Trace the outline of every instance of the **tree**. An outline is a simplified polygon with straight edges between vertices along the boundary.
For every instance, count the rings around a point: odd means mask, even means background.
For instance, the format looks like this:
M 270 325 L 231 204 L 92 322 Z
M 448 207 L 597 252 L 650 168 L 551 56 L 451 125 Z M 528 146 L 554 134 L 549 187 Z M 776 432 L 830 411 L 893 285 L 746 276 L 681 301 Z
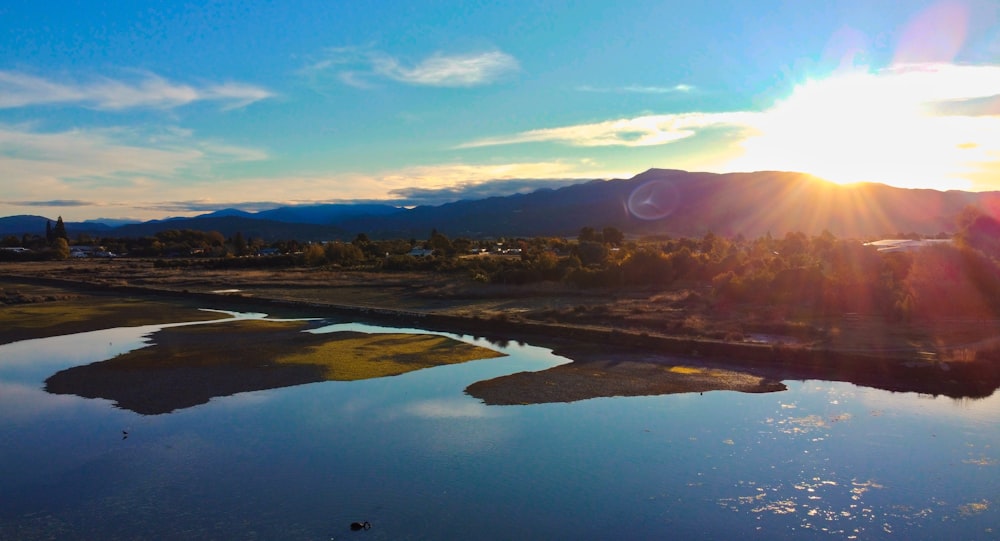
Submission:
M 330 242 L 325 244 L 324 248 L 326 261 L 329 263 L 346 266 L 356 265 L 365 258 L 361 249 L 353 243 L 334 242 Z
M 958 221 L 960 229 L 956 235 L 956 242 L 960 245 L 966 246 L 981 251 L 985 254 L 994 258 L 1000 256 L 1000 222 L 991 216 L 978 211 L 975 207 L 967 207 L 959 216 Z
M 53 239 L 65 239 L 68 243 L 69 237 L 65 225 L 61 216 L 59 216 L 57 220 L 56 224 L 52 232 Z
M 428 247 L 440 255 L 452 255 L 454 251 L 452 244 L 448 237 L 440 233 L 434 228 L 428 241 Z
M 583 265 L 599 265 L 604 263 L 608 256 L 608 250 L 604 245 L 598 242 L 590 241 L 583 241 L 578 244 L 576 248 L 576 253 Z
M 242 256 L 247 254 L 247 244 L 243 235 L 241 232 L 237 231 L 234 235 L 232 240 L 234 251 L 236 256 Z
M 599 239 L 597 233 L 593 227 L 583 227 L 580 231 L 578 236 L 578 240 L 580 243 L 589 242 L 598 242 L 602 239 Z
M 604 243 L 614 246 L 620 246 L 624 240 L 625 237 L 623 232 L 614 227 L 604 227 L 602 234 Z
M 311 266 L 320 266 L 326 263 L 326 253 L 322 244 L 311 244 L 306 247 L 303 254 L 306 265 Z
M 627 257 L 622 266 L 625 280 L 630 284 L 641 285 L 667 285 L 674 279 L 674 271 L 669 259 L 661 250 L 650 248 L 643 248 Z
M 68 243 L 65 238 L 57 237 L 53 243 L 53 257 L 60 260 L 64 260 L 70 258 L 70 251 Z

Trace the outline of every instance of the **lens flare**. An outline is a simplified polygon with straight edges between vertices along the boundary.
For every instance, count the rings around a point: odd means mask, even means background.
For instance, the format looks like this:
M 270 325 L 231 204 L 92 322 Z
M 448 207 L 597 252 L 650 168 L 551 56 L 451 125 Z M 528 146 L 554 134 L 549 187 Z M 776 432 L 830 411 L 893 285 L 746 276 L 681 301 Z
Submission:
M 627 202 L 628 211 L 634 216 L 644 220 L 654 220 L 663 218 L 673 213 L 678 206 L 679 194 L 673 183 L 663 180 L 652 180 L 637 187 L 630 195 Z

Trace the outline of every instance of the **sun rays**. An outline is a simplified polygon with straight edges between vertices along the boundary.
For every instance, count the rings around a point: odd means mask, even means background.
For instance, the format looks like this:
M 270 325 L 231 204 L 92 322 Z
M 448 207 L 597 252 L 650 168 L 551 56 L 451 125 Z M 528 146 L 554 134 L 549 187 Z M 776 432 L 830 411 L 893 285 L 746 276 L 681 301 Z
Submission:
M 778 169 L 807 172 L 836 183 L 878 182 L 901 187 L 949 189 L 970 189 L 975 186 L 971 176 L 984 165 L 1000 159 L 1000 120 L 990 113 L 996 88 L 1000 88 L 1000 68 L 988 66 L 926 65 L 901 65 L 877 72 L 860 71 L 807 82 L 796 87 L 790 96 L 752 119 L 753 135 L 743 142 L 744 155 L 730 164 L 731 168 L 742 170 Z

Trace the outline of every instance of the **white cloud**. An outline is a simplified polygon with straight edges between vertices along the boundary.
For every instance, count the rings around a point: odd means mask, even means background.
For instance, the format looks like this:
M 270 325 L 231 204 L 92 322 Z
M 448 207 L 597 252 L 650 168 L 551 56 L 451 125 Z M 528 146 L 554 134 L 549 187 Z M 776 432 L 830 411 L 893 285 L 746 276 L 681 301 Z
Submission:
M 327 73 L 334 73 L 342 83 L 361 88 L 371 88 L 373 79 L 388 79 L 411 85 L 445 87 L 469 87 L 491 84 L 519 70 L 519 63 L 513 56 L 498 50 L 484 52 L 457 54 L 436 53 L 412 65 L 407 65 L 399 59 L 385 53 L 367 48 L 340 47 L 327 49 L 323 58 L 299 70 L 300 74 L 314 80 Z
M 80 187 L 81 180 L 62 181 L 56 176 L 40 176 L 38 181 L 47 185 L 43 191 L 50 200 L 33 200 L 34 189 L 9 193 L 7 201 L 0 200 L 0 211 L 8 207 L 49 208 L 51 213 L 66 216 L 67 203 L 57 200 L 84 193 L 88 200 L 74 202 L 73 208 L 81 214 L 95 215 L 85 207 L 97 207 L 103 215 L 143 219 L 161 218 L 166 214 L 188 216 L 227 207 L 255 211 L 285 205 L 348 202 L 381 202 L 400 205 L 433 205 L 468 198 L 478 198 L 530 191 L 544 187 L 556 188 L 569 184 L 597 178 L 628 178 L 637 172 L 604 170 L 589 160 L 558 162 L 534 162 L 495 164 L 447 164 L 413 167 L 376 173 L 300 174 L 266 177 L 212 178 L 210 182 L 173 182 L 169 172 L 188 178 L 190 169 L 208 158 L 192 158 L 193 162 L 170 163 L 169 158 L 162 158 L 164 171 L 147 171 L 146 175 L 121 173 L 123 166 L 99 170 L 104 176 L 89 182 L 86 190 Z M 240 199 L 245 194 L 253 194 L 255 201 Z M 159 200 L 149 200 L 150 192 L 155 192 Z
M 173 180 L 194 169 L 210 169 L 215 164 L 266 159 L 267 154 L 260 150 L 195 139 L 182 130 L 166 130 L 152 134 L 124 128 L 85 130 L 79 129 L 60 132 L 40 132 L 25 126 L 0 125 L 0 170 L 4 171 L 5 197 L 13 199 L 30 199 L 42 192 L 47 198 L 72 200 L 80 197 L 121 199 L 129 197 L 131 192 L 145 190 L 162 180 Z
M 223 109 L 239 108 L 275 96 L 271 91 L 251 85 L 231 82 L 196 86 L 172 82 L 154 74 L 146 73 L 138 80 L 126 81 L 102 77 L 86 82 L 60 82 L 15 71 L 0 71 L 0 109 L 43 105 L 66 104 L 82 105 L 104 110 L 121 110 L 139 108 L 171 109 L 200 101 L 216 101 L 224 104 Z
M 432 419 L 479 418 L 494 417 L 498 415 L 497 410 L 492 410 L 485 404 L 456 399 L 450 400 L 440 399 L 419 401 L 406 405 L 402 411 L 403 415 L 421 418 Z
M 706 170 L 785 170 L 805 172 L 839 182 L 871 181 L 910 187 L 938 187 L 962 189 L 999 189 L 998 181 L 986 181 L 1000 165 L 1000 65 L 902 64 L 882 70 L 841 73 L 800 85 L 786 98 L 764 110 L 711 113 L 693 112 L 644 116 L 525 131 L 511 135 L 478 139 L 459 145 L 459 149 L 544 142 L 583 147 L 609 146 L 636 147 L 663 145 L 686 139 L 712 128 L 725 128 L 739 136 L 721 144 L 735 145 L 742 154 L 734 160 L 698 166 Z
M 450 87 L 476 86 L 491 83 L 519 69 L 519 64 L 511 55 L 498 51 L 459 55 L 447 55 L 438 53 L 409 68 L 402 65 L 397 59 L 387 56 L 376 56 L 373 60 L 373 67 L 376 73 L 401 82 L 418 85 Z
M 665 94 L 686 93 L 694 91 L 694 87 L 687 84 L 678 84 L 671 86 L 630 85 L 622 87 L 596 87 L 585 85 L 577 87 L 576 90 L 583 92 L 604 93 L 628 93 L 651 94 Z
M 257 201 L 269 201 L 285 204 L 355 201 L 384 201 L 396 204 L 434 204 L 462 198 L 463 194 L 486 194 L 490 192 L 489 184 L 497 183 L 512 189 L 504 194 L 546 185 L 546 178 L 555 186 L 564 185 L 568 179 L 621 178 L 634 175 L 635 171 L 620 172 L 603 169 L 588 161 L 553 161 L 549 162 L 525 162 L 494 164 L 444 164 L 408 167 L 372 173 L 345 172 L 341 173 L 290 174 L 277 177 L 243 177 L 213 181 L 212 194 L 253 193 Z M 204 185 L 175 187 L 170 192 L 175 201 L 199 201 L 204 199 L 206 191 Z
M 228 110 L 242 108 L 255 102 L 274 97 L 273 93 L 263 88 L 243 83 L 228 82 L 226 83 L 211 85 L 205 88 L 203 92 L 204 99 L 210 100 L 223 101 L 227 102 L 223 109 Z
M 369 179 L 371 183 L 380 187 L 388 193 L 397 192 L 402 193 L 415 187 L 423 189 L 440 189 L 462 186 L 468 187 L 482 183 L 500 180 L 529 179 L 586 179 L 631 176 L 635 172 L 623 172 L 604 169 L 587 160 L 578 161 L 557 161 L 515 162 L 492 164 L 444 164 L 410 167 L 374 175 Z
M 480 139 L 459 145 L 458 148 L 473 148 L 489 146 L 536 142 L 557 142 L 577 146 L 591 147 L 596 146 L 615 146 L 640 147 L 666 144 L 693 136 L 701 129 L 726 126 L 740 126 L 748 124 L 754 113 L 740 113 L 693 113 L 653 115 L 612 120 L 595 123 L 526 131 L 509 136 Z

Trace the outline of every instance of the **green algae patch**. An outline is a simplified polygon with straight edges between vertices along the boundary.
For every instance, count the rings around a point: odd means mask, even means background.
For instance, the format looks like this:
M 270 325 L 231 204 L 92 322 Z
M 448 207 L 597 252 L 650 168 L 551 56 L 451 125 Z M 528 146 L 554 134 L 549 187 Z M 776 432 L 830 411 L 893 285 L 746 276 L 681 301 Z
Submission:
M 160 414 L 205 403 L 215 397 L 334 380 L 346 381 L 398 375 L 414 370 L 500 356 L 498 352 L 437 335 L 403 334 L 370 334 L 353 332 L 323 333 L 302 332 L 316 324 L 308 321 L 238 320 L 165 328 L 150 335 L 151 345 L 107 360 L 58 372 L 44 381 L 47 392 L 113 400 L 118 407 L 142 414 Z
M 279 357 L 276 362 L 287 364 L 318 364 L 326 367 L 326 379 L 344 381 L 399 375 L 407 372 L 441 365 L 462 363 L 473 360 L 504 356 L 498 352 L 437 335 L 409 334 L 383 334 L 339 333 L 340 337 L 322 344 L 311 346 L 307 352 Z
M 29 339 L 40 338 L 118 327 L 140 326 L 168 322 L 188 322 L 212 320 L 222 317 L 218 313 L 206 312 L 188 304 L 161 302 L 130 298 L 116 299 L 97 297 L 84 297 L 72 299 L 7 305 L 0 305 L 0 344 Z

